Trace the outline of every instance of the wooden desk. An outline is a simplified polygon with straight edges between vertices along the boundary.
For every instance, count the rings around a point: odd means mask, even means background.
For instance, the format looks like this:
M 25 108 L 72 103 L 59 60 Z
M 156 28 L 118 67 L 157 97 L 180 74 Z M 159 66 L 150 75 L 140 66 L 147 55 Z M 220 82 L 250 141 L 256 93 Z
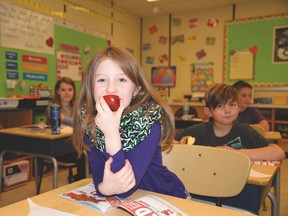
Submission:
M 8 152 L 14 153 L 18 153 L 26 155 L 30 155 L 37 158 L 42 158 L 51 160 L 53 164 L 54 170 L 53 175 L 53 186 L 54 190 L 57 186 L 58 172 L 58 165 L 55 156 L 63 155 L 68 153 L 75 152 L 74 146 L 72 144 L 70 138 L 72 134 L 72 130 L 61 130 L 61 134 L 57 135 L 51 135 L 50 129 L 46 129 L 42 131 L 38 130 L 20 127 L 14 127 L 16 128 L 11 128 L 0 130 L 0 147 L 1 151 L 0 158 L 0 177 L 2 177 L 2 166 L 4 154 Z M 0 191 L 1 193 L 2 182 L 2 178 L 0 178 Z M 37 172 L 35 168 L 35 177 L 37 177 Z M 87 173 L 87 165 L 86 168 L 86 175 Z
M 256 171 L 260 172 L 264 174 L 271 175 L 271 177 L 257 177 L 249 176 L 247 182 L 247 183 L 262 186 L 266 186 L 272 184 L 273 179 L 277 172 L 279 168 L 280 167 L 274 166 L 262 165 L 252 164 L 251 169 L 253 169 Z
M 267 139 L 273 140 L 277 140 L 275 141 L 282 139 L 281 133 L 277 131 L 270 131 L 266 132 L 264 137 Z
M 60 194 L 85 185 L 93 181 L 92 179 L 88 178 L 56 189 L 31 198 L 32 201 L 39 205 L 67 212 L 78 215 L 88 216 L 103 215 L 103 214 L 65 199 L 58 196 Z M 183 199 L 178 198 L 161 194 L 150 192 L 142 190 L 138 190 L 130 197 L 134 197 L 134 198 L 148 194 L 152 194 L 160 197 L 171 203 L 184 212 L 189 216 L 191 215 L 196 216 L 210 215 L 217 216 L 229 215 L 230 216 L 245 216 L 252 215 L 246 213 L 223 208 Z M 19 202 L 9 205 L 0 209 L 0 215 L 26 216 L 29 212 L 28 200 L 24 200 Z M 129 216 L 130 214 L 120 209 L 115 209 L 105 214 L 105 216 L 121 216 L 125 215 Z
M 258 213 L 261 205 L 267 196 L 271 202 L 271 211 L 273 216 L 278 216 L 279 204 L 274 194 L 270 193 L 270 191 L 273 185 L 273 180 L 276 174 L 279 178 L 279 167 L 263 165 L 252 164 L 251 168 L 256 171 L 260 172 L 260 173 L 269 175 L 269 177 L 260 177 L 250 176 L 248 177 L 246 186 L 243 188 L 242 192 L 234 197 L 229 197 L 221 199 L 223 206 L 231 206 L 249 211 L 254 213 Z M 210 197 L 198 196 L 193 195 L 198 199 L 201 199 L 206 201 L 214 203 L 214 199 Z M 275 189 L 277 186 L 277 180 L 276 182 Z
M 249 176 L 247 182 L 249 184 L 260 186 L 262 187 L 261 203 L 263 203 L 267 195 L 271 202 L 271 211 L 273 216 L 278 216 L 280 200 L 280 171 L 278 166 L 274 166 L 262 165 L 252 164 L 251 169 L 255 169 L 254 170 L 264 174 L 270 175 L 270 177 L 257 177 Z M 270 192 L 270 191 L 273 185 L 272 186 L 273 180 L 275 177 L 275 187 L 274 185 L 276 197 L 273 193 Z

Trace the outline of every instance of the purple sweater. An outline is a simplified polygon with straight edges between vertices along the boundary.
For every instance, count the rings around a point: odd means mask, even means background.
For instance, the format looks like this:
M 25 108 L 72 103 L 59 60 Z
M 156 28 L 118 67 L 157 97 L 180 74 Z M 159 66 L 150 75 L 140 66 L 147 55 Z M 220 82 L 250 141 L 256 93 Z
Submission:
M 118 171 L 125 165 L 125 159 L 128 159 L 132 166 L 136 180 L 136 185 L 130 190 L 125 193 L 119 194 L 114 194 L 124 198 L 130 196 L 136 189 L 142 189 L 159 193 L 165 194 L 182 198 L 186 198 L 185 187 L 179 178 L 165 167 L 162 162 L 162 154 L 160 144 L 161 126 L 159 122 L 156 122 L 153 126 L 148 137 L 137 145 L 134 149 L 125 153 L 121 148 L 113 157 L 113 161 L 110 169 L 114 172 Z M 110 156 L 107 152 L 102 153 L 93 146 L 88 153 L 89 162 L 95 187 L 98 195 L 102 195 L 98 189 L 98 184 L 102 182 L 105 162 Z M 88 137 L 84 137 L 86 144 L 91 144 Z

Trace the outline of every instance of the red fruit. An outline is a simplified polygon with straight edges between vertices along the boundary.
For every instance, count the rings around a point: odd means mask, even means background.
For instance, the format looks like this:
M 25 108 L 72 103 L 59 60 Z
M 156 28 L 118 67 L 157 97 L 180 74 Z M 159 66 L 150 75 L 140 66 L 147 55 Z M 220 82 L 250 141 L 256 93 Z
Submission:
M 49 37 L 46 41 L 47 46 L 52 47 L 53 47 L 54 41 L 52 37 Z
M 107 95 L 103 96 L 103 97 L 108 105 L 112 111 L 117 111 L 120 105 L 120 98 L 116 95 Z

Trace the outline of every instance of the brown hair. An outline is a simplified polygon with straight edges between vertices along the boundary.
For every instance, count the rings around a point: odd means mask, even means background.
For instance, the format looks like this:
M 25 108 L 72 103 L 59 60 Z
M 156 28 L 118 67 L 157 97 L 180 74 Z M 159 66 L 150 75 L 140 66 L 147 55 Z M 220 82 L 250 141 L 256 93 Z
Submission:
M 205 101 L 206 105 L 205 106 L 209 108 L 214 109 L 220 104 L 226 104 L 230 102 L 236 101 L 237 103 L 238 97 L 238 90 L 234 87 L 230 85 L 224 84 L 215 84 L 212 86 L 206 91 L 205 96 Z
M 162 128 L 162 142 L 166 144 L 170 144 L 174 137 L 175 132 L 174 117 L 169 105 L 162 99 L 151 84 L 147 79 L 141 67 L 130 53 L 124 49 L 113 47 L 109 47 L 107 48 L 98 50 L 92 59 L 88 63 L 85 75 L 79 97 L 77 101 L 76 108 L 74 114 L 74 129 L 73 138 L 75 147 L 78 152 L 81 153 L 83 148 L 87 147 L 84 143 L 83 136 L 88 125 L 91 128 L 95 128 L 95 123 L 94 119 L 97 113 L 95 106 L 94 91 L 95 73 L 100 63 L 105 60 L 109 59 L 116 63 L 129 79 L 137 86 L 141 87 L 139 92 L 131 102 L 129 107 L 124 110 L 124 114 L 129 113 L 136 109 L 148 101 L 154 101 L 165 109 L 161 120 Z M 84 119 L 81 114 L 81 110 L 85 105 L 86 113 Z M 96 138 L 95 130 L 91 130 L 91 131 L 94 140 Z
M 61 77 L 56 83 L 54 89 L 54 95 L 52 100 L 54 104 L 55 103 L 58 104 L 62 108 L 61 100 L 59 94 L 58 96 L 57 92 L 59 89 L 61 84 L 64 83 L 65 83 L 72 86 L 74 90 L 73 98 L 72 99 L 69 103 L 70 107 L 74 107 L 74 104 L 76 100 L 76 90 L 74 81 L 71 78 L 67 77 Z
M 237 88 L 239 90 L 246 87 L 252 89 L 253 89 L 252 85 L 251 85 L 248 83 L 244 81 L 241 80 L 236 82 L 233 84 L 233 87 Z

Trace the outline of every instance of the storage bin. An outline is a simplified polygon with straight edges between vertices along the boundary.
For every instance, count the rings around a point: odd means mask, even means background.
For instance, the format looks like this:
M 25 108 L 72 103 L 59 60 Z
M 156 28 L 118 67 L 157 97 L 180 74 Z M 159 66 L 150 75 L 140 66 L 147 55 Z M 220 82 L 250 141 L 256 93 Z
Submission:
M 15 98 L 0 98 L 0 109 L 6 109 L 17 108 L 19 104 L 19 99 Z
M 279 105 L 287 105 L 288 103 L 288 97 L 286 96 L 274 96 L 273 101 L 274 104 Z
M 2 182 L 2 188 L 4 191 L 23 185 L 27 183 L 29 179 L 30 169 L 30 162 L 27 160 L 20 160 L 22 161 L 12 162 L 7 162 L 9 163 L 3 165 Z

